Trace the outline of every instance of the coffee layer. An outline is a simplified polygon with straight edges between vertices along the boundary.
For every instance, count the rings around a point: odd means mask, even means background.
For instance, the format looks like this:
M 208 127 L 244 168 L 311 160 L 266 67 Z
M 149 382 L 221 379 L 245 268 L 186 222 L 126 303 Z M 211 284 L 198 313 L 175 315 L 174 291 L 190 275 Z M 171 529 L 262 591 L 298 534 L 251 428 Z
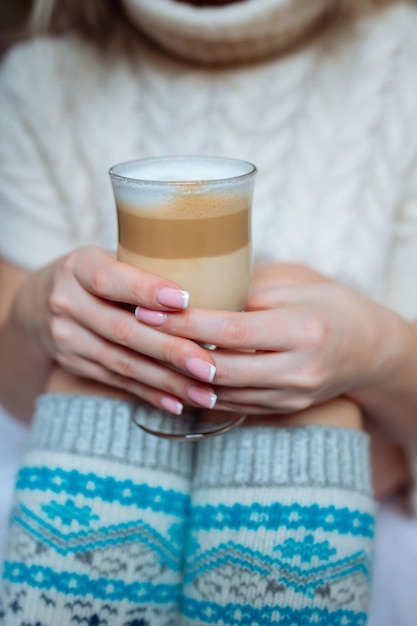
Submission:
M 145 257 L 168 258 L 192 258 L 214 256 L 220 256 L 240 249 L 248 244 L 250 235 L 249 212 L 249 206 L 242 210 L 212 217 L 184 218 L 176 219 L 168 216 L 150 217 L 132 210 L 125 210 L 125 205 L 118 202 L 118 217 L 119 239 L 124 248 L 134 252 L 138 252 Z
M 250 279 L 251 261 L 251 246 L 247 245 L 236 251 L 223 255 L 182 259 L 176 258 L 171 259 L 150 257 L 137 254 L 119 245 L 118 256 L 119 260 L 151 273 L 168 278 L 176 282 L 184 289 L 190 292 L 190 305 L 201 308 L 238 311 L 245 308 Z

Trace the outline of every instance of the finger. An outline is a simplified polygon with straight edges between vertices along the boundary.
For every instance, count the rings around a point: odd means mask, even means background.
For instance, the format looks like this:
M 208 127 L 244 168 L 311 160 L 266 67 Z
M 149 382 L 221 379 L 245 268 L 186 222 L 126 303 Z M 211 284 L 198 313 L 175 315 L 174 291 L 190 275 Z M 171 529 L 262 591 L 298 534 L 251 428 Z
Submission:
M 262 289 L 252 293 L 248 299 L 245 307 L 246 311 L 255 311 L 259 310 L 266 309 L 278 308 L 281 304 L 280 300 L 277 298 L 275 289 Z
M 67 369 L 77 375 L 103 384 L 109 387 L 121 390 L 140 398 L 153 406 L 162 410 L 167 411 L 176 415 L 180 415 L 183 410 L 183 404 L 180 399 L 172 395 L 151 387 L 147 385 L 111 372 L 98 363 L 90 361 L 74 356 L 71 367 Z
M 297 336 L 305 330 L 298 320 L 298 325 L 289 308 L 246 312 L 213 311 L 191 308 L 179 313 L 171 313 L 159 319 L 153 323 L 158 329 L 170 334 L 188 338 L 201 343 L 213 344 L 219 347 L 238 350 L 288 350 L 293 346 Z M 136 317 L 143 323 L 149 325 L 150 315 L 148 311 L 139 308 L 136 312 Z
M 217 400 L 216 407 L 221 403 L 231 404 L 249 405 L 257 406 L 261 408 L 274 408 L 278 406 L 283 406 L 290 402 L 291 397 L 295 394 L 287 389 L 260 389 L 251 387 L 242 389 L 229 387 L 216 387 Z
M 224 350 L 218 350 L 213 353 L 216 367 L 214 382 L 215 387 L 222 389 L 226 387 L 237 388 L 242 392 L 244 388 L 250 388 L 263 390 L 280 388 L 300 391 L 304 391 L 314 387 L 313 373 L 308 370 L 303 355 L 292 351 L 274 352 L 254 352 L 250 353 L 240 352 L 231 352 Z
M 195 380 L 169 368 L 165 364 L 105 340 L 86 329 L 78 326 L 73 320 L 63 320 L 59 332 L 59 345 L 60 351 L 56 358 L 62 366 L 76 373 L 76 365 L 80 366 L 83 360 L 98 364 L 111 374 L 115 374 L 120 380 L 127 379 L 124 388 L 129 388 L 132 381 L 166 392 L 193 406 L 204 407 L 210 407 L 213 403 L 214 389 L 207 385 L 198 384 Z
M 308 394 L 290 389 L 269 389 L 261 390 L 253 388 L 240 389 L 230 388 L 215 388 L 218 398 L 216 404 L 216 408 L 223 408 L 225 405 L 234 410 L 247 410 L 252 414 L 258 412 L 265 414 L 276 413 L 288 413 L 303 410 L 311 404 L 312 400 Z
M 149 326 L 138 323 L 133 313 L 114 306 L 92 295 L 80 288 L 72 297 L 76 303 L 65 311 L 81 325 L 110 342 L 124 347 L 162 362 L 170 364 L 180 371 L 205 382 L 211 383 L 214 377 L 215 369 L 213 358 L 210 352 L 193 342 L 183 338 L 167 335 Z
M 87 247 L 77 250 L 76 254 L 69 255 L 67 264 L 81 285 L 90 292 L 102 298 L 134 305 L 141 305 L 154 308 L 182 309 L 188 306 L 189 295 L 176 283 L 165 278 L 148 273 L 116 260 L 109 254 L 98 248 Z
M 319 402 L 324 402 L 337 395 L 345 395 L 347 388 L 345 381 L 332 377 L 335 372 L 335 366 L 317 359 L 312 359 L 308 353 L 294 351 L 273 353 L 264 352 L 248 354 L 240 353 L 230 353 L 219 351 L 214 353 L 216 365 L 216 374 L 214 380 L 214 389 L 219 398 L 223 389 L 230 388 L 230 392 L 234 388 L 244 394 L 246 388 L 256 389 L 263 394 L 268 390 L 281 391 L 287 390 L 296 400 L 291 400 L 291 405 L 298 409 L 305 408 L 304 404 L 310 401 Z
M 321 282 L 329 282 L 329 278 L 319 273 L 311 267 L 295 263 L 275 263 L 255 266 L 253 273 L 253 289 L 268 287 L 276 288 L 282 286 L 311 284 Z
M 219 410 L 236 413 L 243 415 L 253 416 L 258 415 L 270 416 L 271 415 L 286 415 L 294 413 L 298 411 L 298 409 L 291 409 L 283 407 L 271 408 L 273 407 L 265 407 L 257 405 L 249 405 L 236 402 L 236 403 L 217 402 L 215 406 L 215 410 Z

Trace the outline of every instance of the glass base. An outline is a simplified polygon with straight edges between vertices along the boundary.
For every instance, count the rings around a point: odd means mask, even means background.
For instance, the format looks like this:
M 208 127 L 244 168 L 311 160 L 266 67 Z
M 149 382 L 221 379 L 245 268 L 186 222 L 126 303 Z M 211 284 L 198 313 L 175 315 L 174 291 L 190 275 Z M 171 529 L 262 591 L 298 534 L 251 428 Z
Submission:
M 187 413 L 182 416 L 176 416 L 158 411 L 137 410 L 133 412 L 131 418 L 135 425 L 147 433 L 162 438 L 183 441 L 196 441 L 223 434 L 236 427 L 240 426 L 246 419 L 246 415 L 239 415 L 237 416 L 233 413 L 225 411 L 213 411 L 212 415 L 205 410 L 204 415 L 200 415 L 198 411 Z

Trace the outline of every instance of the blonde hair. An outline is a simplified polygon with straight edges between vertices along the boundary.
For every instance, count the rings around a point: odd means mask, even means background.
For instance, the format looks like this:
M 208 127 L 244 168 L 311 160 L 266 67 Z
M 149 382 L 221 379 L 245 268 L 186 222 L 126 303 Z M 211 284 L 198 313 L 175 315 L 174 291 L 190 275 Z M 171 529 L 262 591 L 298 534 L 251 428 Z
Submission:
M 121 0 L 34 0 L 26 35 L 31 36 L 46 34 L 58 35 L 70 32 L 74 32 L 104 48 L 108 47 L 112 44 L 124 42 L 127 46 L 130 39 L 129 35 L 133 29 L 123 7 Z

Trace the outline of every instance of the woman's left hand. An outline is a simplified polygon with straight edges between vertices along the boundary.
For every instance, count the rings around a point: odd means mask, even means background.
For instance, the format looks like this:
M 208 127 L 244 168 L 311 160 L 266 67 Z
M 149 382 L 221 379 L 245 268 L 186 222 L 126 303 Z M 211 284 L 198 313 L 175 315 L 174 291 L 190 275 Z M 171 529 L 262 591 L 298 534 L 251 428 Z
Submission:
M 193 309 L 168 314 L 159 330 L 220 347 L 212 354 L 217 368 L 214 383 L 217 399 L 216 408 L 255 414 L 287 413 L 301 410 L 367 385 L 376 384 L 384 361 L 382 347 L 385 327 L 384 308 L 350 289 L 330 281 L 313 284 L 294 284 L 274 286 L 264 281 L 249 299 L 249 311 L 235 313 Z

